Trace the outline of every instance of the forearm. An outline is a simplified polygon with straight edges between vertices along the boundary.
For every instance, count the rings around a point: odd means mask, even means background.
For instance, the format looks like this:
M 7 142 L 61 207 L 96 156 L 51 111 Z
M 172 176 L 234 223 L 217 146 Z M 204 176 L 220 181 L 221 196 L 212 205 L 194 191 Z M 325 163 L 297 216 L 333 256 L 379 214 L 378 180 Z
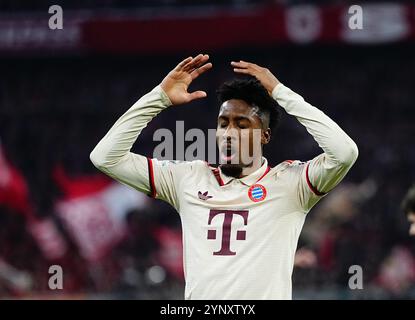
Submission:
M 272 92 L 272 96 L 285 111 L 289 114 L 296 117 L 297 119 L 313 137 L 318 144 L 323 150 L 326 156 L 326 160 L 335 163 L 350 166 L 355 162 L 358 154 L 357 146 L 354 142 L 337 124 L 321 111 L 305 101 L 302 97 L 294 92 L 283 84 L 279 83 Z
M 171 105 L 170 100 L 161 88 L 157 85 L 153 90 L 142 97 L 127 111 L 120 117 L 105 136 L 101 140 L 90 154 L 90 158 L 94 165 L 99 169 L 112 167 L 118 164 L 122 159 L 128 155 L 134 143 L 141 132 L 154 117 L 164 109 Z

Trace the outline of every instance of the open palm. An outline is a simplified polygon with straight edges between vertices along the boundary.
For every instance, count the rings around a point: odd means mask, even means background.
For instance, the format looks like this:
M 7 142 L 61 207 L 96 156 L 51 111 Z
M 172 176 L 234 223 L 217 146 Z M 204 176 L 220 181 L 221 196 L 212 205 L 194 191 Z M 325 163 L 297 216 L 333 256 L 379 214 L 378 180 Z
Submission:
M 213 67 L 211 63 L 206 63 L 210 56 L 202 54 L 200 54 L 195 57 L 188 57 L 181 62 L 165 77 L 161 83 L 161 88 L 165 91 L 173 105 L 177 105 L 187 103 L 193 100 L 203 98 L 207 96 L 206 91 L 197 91 L 190 93 L 188 92 L 188 88 L 192 81 L 198 77 L 201 74 Z

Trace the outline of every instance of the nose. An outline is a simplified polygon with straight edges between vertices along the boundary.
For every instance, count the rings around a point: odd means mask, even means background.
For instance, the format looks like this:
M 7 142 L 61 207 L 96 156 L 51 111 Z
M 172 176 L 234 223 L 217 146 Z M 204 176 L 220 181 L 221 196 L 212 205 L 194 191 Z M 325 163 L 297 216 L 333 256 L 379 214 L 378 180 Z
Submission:
M 231 142 L 231 141 L 236 139 L 238 136 L 238 131 L 233 126 L 229 125 L 230 126 L 227 126 L 223 134 L 223 138 L 227 140 L 227 142 Z

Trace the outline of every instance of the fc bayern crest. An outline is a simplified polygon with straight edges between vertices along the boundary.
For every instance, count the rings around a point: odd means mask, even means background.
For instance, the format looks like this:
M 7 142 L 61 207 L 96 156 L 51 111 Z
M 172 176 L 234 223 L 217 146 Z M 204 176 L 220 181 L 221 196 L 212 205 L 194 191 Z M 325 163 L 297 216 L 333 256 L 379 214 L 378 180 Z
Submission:
M 249 188 L 248 193 L 249 197 L 252 201 L 257 202 L 264 200 L 266 197 L 267 192 L 266 191 L 265 187 L 259 184 L 254 184 Z

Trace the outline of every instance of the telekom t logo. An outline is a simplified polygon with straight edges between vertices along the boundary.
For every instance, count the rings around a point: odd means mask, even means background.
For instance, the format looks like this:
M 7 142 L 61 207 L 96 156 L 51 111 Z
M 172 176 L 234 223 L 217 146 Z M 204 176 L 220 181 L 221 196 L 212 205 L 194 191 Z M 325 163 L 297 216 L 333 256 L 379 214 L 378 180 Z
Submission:
M 243 218 L 244 225 L 247 225 L 248 219 L 248 210 L 215 210 L 211 209 L 209 213 L 208 225 L 211 225 L 212 220 L 218 215 L 224 214 L 224 220 L 222 228 L 222 235 L 221 248 L 218 252 L 213 252 L 213 255 L 236 255 L 236 252 L 230 251 L 231 230 L 232 222 L 234 215 L 239 216 Z M 236 235 L 236 240 L 246 240 L 246 231 L 242 230 L 237 230 Z M 207 239 L 211 240 L 216 239 L 216 230 L 208 230 Z

